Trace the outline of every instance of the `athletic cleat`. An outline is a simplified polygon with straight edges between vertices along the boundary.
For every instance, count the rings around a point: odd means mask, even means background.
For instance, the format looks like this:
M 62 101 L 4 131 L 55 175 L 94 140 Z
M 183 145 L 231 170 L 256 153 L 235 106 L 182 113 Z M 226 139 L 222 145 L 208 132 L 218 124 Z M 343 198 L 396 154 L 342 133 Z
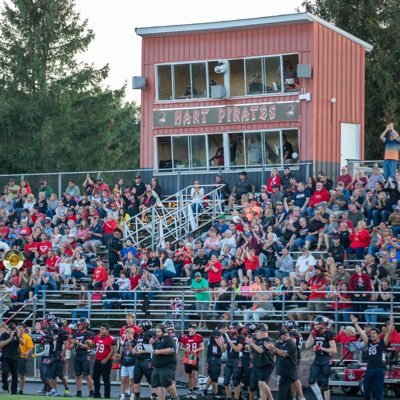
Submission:
M 70 397 L 70 389 L 65 389 L 64 392 L 64 397 Z

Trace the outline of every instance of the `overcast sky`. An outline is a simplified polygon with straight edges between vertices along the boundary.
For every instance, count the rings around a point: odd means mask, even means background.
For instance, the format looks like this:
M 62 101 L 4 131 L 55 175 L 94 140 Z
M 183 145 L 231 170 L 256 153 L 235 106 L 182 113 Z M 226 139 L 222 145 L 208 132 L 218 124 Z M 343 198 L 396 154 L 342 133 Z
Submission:
M 121 87 L 124 83 L 128 81 L 127 100 L 140 101 L 140 91 L 131 89 L 131 76 L 140 75 L 141 69 L 141 38 L 135 34 L 135 27 L 141 27 L 205 22 L 258 17 L 294 13 L 297 7 L 300 7 L 301 0 L 257 0 L 248 2 L 236 0 L 202 0 L 198 1 L 188 0 L 149 0 L 145 1 L 125 0 L 75 0 L 78 12 L 85 18 L 89 19 L 89 25 L 94 31 L 96 36 L 84 58 L 88 62 L 93 62 L 98 68 L 108 63 L 110 67 L 110 77 L 105 83 L 113 89 Z

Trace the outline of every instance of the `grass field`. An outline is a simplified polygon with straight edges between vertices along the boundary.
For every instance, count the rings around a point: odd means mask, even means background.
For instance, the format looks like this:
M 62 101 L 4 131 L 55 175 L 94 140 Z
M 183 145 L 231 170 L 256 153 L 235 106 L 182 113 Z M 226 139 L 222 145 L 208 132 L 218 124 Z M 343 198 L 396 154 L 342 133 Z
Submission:
M 50 397 L 42 396 L 31 394 L 33 395 L 18 395 L 4 394 L 0 394 L 0 400 L 48 400 L 54 397 Z M 61 393 L 59 397 L 59 398 L 63 398 L 67 399 L 67 397 L 63 397 Z M 68 397 L 68 399 L 78 399 L 75 397 Z

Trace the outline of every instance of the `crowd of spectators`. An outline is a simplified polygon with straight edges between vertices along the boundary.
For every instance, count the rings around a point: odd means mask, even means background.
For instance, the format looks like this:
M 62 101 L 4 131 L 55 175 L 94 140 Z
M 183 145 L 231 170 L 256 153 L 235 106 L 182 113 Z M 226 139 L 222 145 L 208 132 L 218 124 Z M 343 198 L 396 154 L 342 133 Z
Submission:
M 137 174 L 132 185 L 120 179 L 113 189 L 100 179 L 92 180 L 88 175 L 81 189 L 71 180 L 60 199 L 42 179 L 38 193 L 34 192 L 26 180 L 17 183 L 11 178 L 0 199 L 0 246 L 3 252 L 13 248 L 23 251 L 26 259 L 21 269 L 6 270 L 0 265 L 0 291 L 9 294 L 8 308 L 15 301 L 24 301 L 35 295 L 41 296 L 45 291 L 70 286 L 92 290 L 102 300 L 104 309 L 118 308 L 121 300 L 138 299 L 146 312 L 156 292 L 172 285 L 175 277 L 186 278 L 196 297 L 196 306 L 203 326 L 210 317 L 221 317 L 232 308 L 232 295 L 234 299 L 234 311 L 242 314 L 245 321 L 257 321 L 282 309 L 283 298 L 287 303 L 286 310 L 290 319 L 312 320 L 316 313 L 332 313 L 331 317 L 347 323 L 352 312 L 367 323 L 373 324 L 390 313 L 394 287 L 399 277 L 400 241 L 400 173 L 386 179 L 377 166 L 368 177 L 360 169 L 352 177 L 346 167 L 342 167 L 336 183 L 320 171 L 316 176 L 300 181 L 286 165 L 283 172 L 273 169 L 267 182 L 256 192 L 256 182 L 250 182 L 244 170 L 231 190 L 219 174 L 214 184 L 223 185 L 222 194 L 226 203 L 226 215 L 221 214 L 211 228 L 200 236 L 189 235 L 174 246 L 167 242 L 154 251 L 134 246 L 131 240 L 122 238 L 123 226 L 129 217 L 140 214 L 145 218 L 146 211 L 160 200 L 161 190 L 156 177 L 147 186 Z M 197 179 L 193 189 L 192 209 L 195 214 L 207 206 L 201 201 L 204 191 Z M 83 298 L 77 316 L 87 313 L 87 304 Z M 99 257 L 103 250 L 107 256 Z

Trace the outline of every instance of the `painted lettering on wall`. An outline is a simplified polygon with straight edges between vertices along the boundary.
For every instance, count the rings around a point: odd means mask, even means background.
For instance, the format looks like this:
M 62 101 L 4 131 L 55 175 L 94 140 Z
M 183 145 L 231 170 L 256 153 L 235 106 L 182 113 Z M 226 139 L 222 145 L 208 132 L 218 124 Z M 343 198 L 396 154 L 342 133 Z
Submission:
M 178 109 L 159 109 L 153 110 L 154 128 L 173 127 L 203 126 L 218 125 L 266 122 L 294 121 L 299 119 L 299 102 L 278 102 L 276 103 L 268 103 L 252 104 L 229 106 L 205 107 Z

